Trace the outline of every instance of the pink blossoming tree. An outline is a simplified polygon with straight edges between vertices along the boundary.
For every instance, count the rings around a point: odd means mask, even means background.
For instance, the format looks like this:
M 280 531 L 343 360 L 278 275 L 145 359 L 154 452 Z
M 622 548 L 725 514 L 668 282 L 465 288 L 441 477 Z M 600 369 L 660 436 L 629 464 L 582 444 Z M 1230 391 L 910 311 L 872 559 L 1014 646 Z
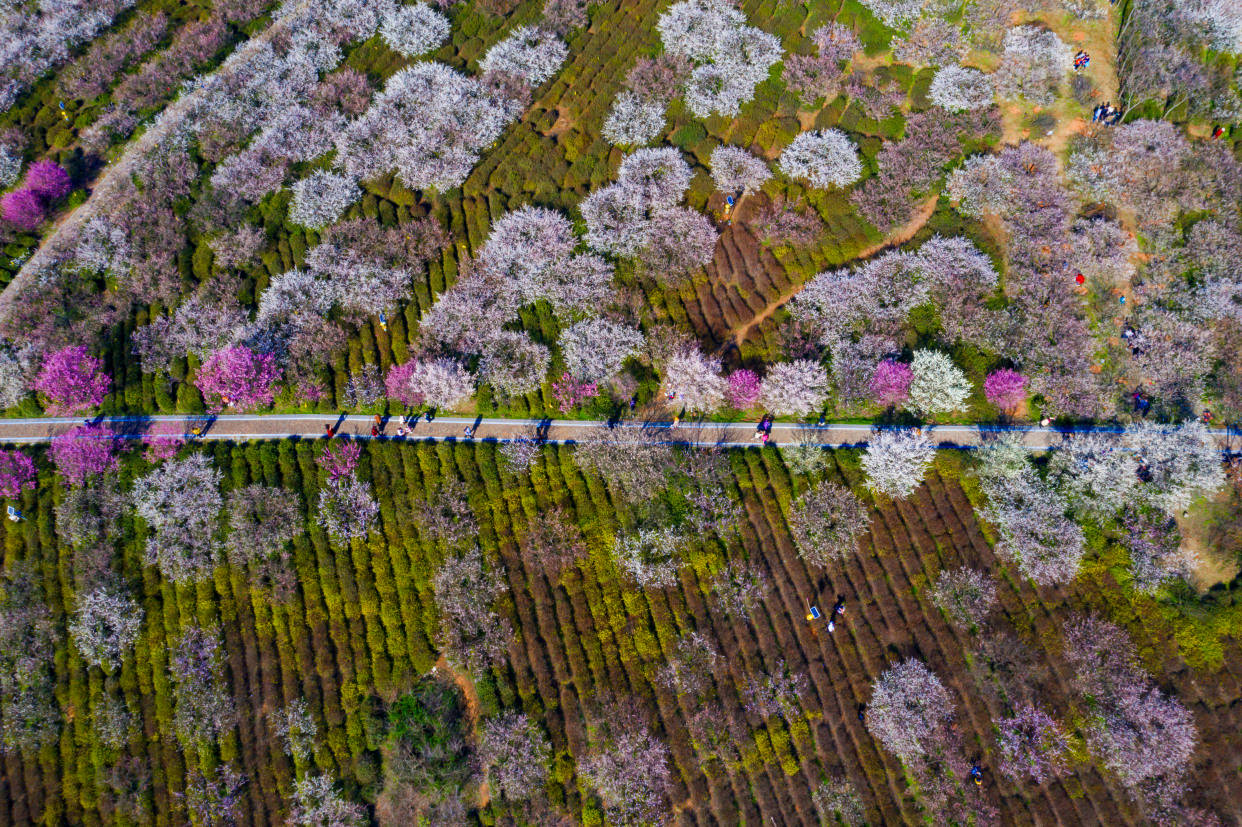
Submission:
M 67 172 L 55 162 L 48 160 L 44 160 L 33 163 L 28 169 L 25 183 L 27 188 L 47 203 L 60 200 L 66 196 L 72 189 L 71 179 Z
M 352 475 L 357 466 L 361 450 L 359 443 L 351 442 L 333 441 L 325 447 L 318 460 L 319 465 L 327 473 L 329 480 L 334 481 Z
M 744 368 L 735 371 L 729 375 L 725 392 L 725 399 L 728 405 L 740 411 L 751 407 L 757 403 L 761 390 L 761 380 L 754 372 Z
M 53 415 L 70 415 L 98 407 L 102 403 L 110 388 L 111 379 L 102 369 L 102 360 L 90 355 L 84 346 L 70 346 L 50 354 L 32 387 L 47 398 L 46 413 Z
M 58 471 L 70 485 L 81 485 L 91 478 L 115 470 L 118 466 L 115 437 L 111 432 L 99 425 L 83 425 L 54 438 L 51 443 L 50 456 Z
M 273 386 L 282 374 L 271 354 L 260 354 L 239 345 L 224 348 L 210 355 L 199 370 L 195 383 L 207 401 L 211 412 L 218 412 L 228 405 L 239 409 L 247 409 L 271 404 L 274 396 Z
M 985 394 L 988 401 L 1006 414 L 1010 414 L 1016 410 L 1026 398 L 1026 392 L 1027 378 L 1020 373 L 1009 369 L 1000 369 L 987 375 L 984 385 Z
M 556 381 L 551 386 L 553 396 L 557 401 L 560 411 L 566 413 L 587 400 L 593 398 L 599 394 L 596 382 L 577 381 L 570 373 L 566 372 Z
M 887 408 L 901 406 L 908 398 L 913 375 L 911 366 L 886 358 L 877 365 L 870 383 L 870 389 L 877 402 Z
M 4 195 L 0 200 L 0 213 L 4 220 L 23 230 L 29 231 L 35 229 L 45 219 L 45 211 L 42 201 L 35 193 L 28 189 L 23 188 Z
M 36 474 L 33 462 L 30 457 L 20 451 L 12 450 L 10 451 L 0 451 L 0 496 L 15 498 L 20 496 L 21 491 L 35 487 Z

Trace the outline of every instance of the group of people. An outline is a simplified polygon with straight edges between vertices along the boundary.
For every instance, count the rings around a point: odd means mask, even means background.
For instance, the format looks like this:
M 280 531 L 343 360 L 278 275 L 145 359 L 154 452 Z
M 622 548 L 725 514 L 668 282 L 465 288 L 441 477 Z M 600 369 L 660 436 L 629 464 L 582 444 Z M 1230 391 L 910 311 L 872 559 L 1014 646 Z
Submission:
M 773 417 L 769 414 L 765 414 L 758 424 L 754 439 L 761 440 L 765 446 L 770 439 L 773 422 Z
M 396 436 L 402 438 L 413 431 L 415 425 L 424 414 L 420 413 L 409 415 L 399 415 L 395 417 L 398 424 L 396 431 Z M 375 414 L 370 431 L 371 437 L 377 438 L 383 435 L 386 424 L 381 414 Z M 326 438 L 332 439 L 337 433 L 335 425 L 328 423 L 324 425 Z M 428 410 L 425 415 L 428 422 L 432 421 L 434 414 L 433 410 Z M 472 429 L 467 427 L 467 438 L 472 437 Z
M 1073 66 L 1075 71 L 1079 71 L 1089 66 L 1090 61 L 1090 57 L 1088 53 L 1080 49 L 1074 57 Z
M 1122 117 L 1122 109 L 1111 106 L 1111 102 L 1106 102 L 1097 106 L 1093 110 L 1092 121 L 1098 123 L 1110 126 L 1118 124 Z

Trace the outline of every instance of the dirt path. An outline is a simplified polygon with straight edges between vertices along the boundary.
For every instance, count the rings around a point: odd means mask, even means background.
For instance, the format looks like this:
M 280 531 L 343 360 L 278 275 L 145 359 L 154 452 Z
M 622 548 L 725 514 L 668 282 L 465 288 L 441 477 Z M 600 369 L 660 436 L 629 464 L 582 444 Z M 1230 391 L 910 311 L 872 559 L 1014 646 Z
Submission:
M 479 698 L 476 688 L 470 676 L 450 664 L 442 654 L 435 664 L 432 671 L 446 675 L 461 691 L 466 703 L 466 712 L 468 729 L 472 731 L 476 729 L 481 717 L 481 710 Z M 487 782 L 483 780 L 479 787 L 477 805 L 480 809 L 486 807 L 490 799 L 490 793 Z
M 0 318 L 4 317 L 25 283 L 48 262 L 51 253 L 62 239 L 71 238 L 90 220 L 111 207 L 145 155 L 167 137 L 180 129 L 198 104 L 205 98 L 206 92 L 200 88 L 178 98 L 162 111 L 146 131 L 127 146 L 121 157 L 104 169 L 97 179 L 90 196 L 83 204 L 62 218 L 0 294 Z M 215 74 L 222 77 L 229 77 L 275 35 L 283 21 L 311 6 L 311 0 L 302 0 L 289 9 L 288 13 L 236 48 L 225 60 Z
M 208 422 L 205 417 L 167 416 L 105 418 L 100 422 L 118 438 L 137 439 L 157 425 L 161 435 L 189 436 L 191 427 L 204 427 L 200 440 L 247 441 L 281 439 L 322 439 L 327 425 L 333 426 L 337 437 L 371 440 L 372 415 L 267 414 L 263 415 L 225 415 Z M 463 441 L 465 427 L 472 427 L 472 440 L 501 442 L 529 436 L 537 425 L 543 427 L 547 443 L 572 444 L 600 423 L 588 420 L 536 420 L 439 416 L 431 422 L 421 420 L 402 436 L 397 435 L 397 418 L 384 422 L 380 440 Z M 687 421 L 674 428 L 669 421 L 627 422 L 616 427 L 621 436 L 642 426 L 661 430 L 664 442 L 705 447 L 757 447 L 754 422 Z M 975 425 L 932 425 L 925 429 L 931 441 L 942 448 L 972 448 L 981 445 L 989 435 L 1008 431 L 1022 435 L 1025 446 L 1035 451 L 1058 447 L 1067 432 L 1055 427 Z M 830 423 L 820 426 L 778 421 L 773 427 L 770 442 L 777 445 L 796 441 L 808 441 L 827 447 L 861 447 L 867 444 L 873 429 L 870 424 Z M 81 418 L 34 418 L 30 419 L 0 419 L 0 444 L 43 444 L 83 423 Z M 1242 446 L 1242 433 L 1217 428 L 1214 432 L 1223 450 L 1237 452 Z M 1095 426 L 1074 431 L 1119 434 L 1116 426 Z
M 926 223 L 934 213 L 938 200 L 938 196 L 934 196 L 921 206 L 918 212 L 904 225 L 891 232 L 885 239 L 860 251 L 852 261 L 857 261 L 871 257 L 889 248 L 908 242 Z M 735 329 L 728 335 L 734 346 L 740 348 L 743 342 L 752 330 L 768 318 L 801 291 L 807 282 L 803 282 L 789 289 L 768 303 L 762 310 L 743 325 Z

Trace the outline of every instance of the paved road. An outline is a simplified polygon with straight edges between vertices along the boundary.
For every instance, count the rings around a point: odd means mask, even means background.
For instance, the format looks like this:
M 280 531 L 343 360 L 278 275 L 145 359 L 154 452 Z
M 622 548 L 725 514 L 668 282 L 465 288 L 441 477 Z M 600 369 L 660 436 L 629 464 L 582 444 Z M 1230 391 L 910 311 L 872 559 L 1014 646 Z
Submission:
M 316 414 L 261 414 L 257 415 L 223 415 L 209 421 L 206 417 L 166 416 L 104 418 L 101 423 L 121 436 L 136 438 L 147 434 L 187 436 L 195 426 L 203 427 L 202 439 L 237 441 L 294 438 L 323 438 L 326 424 L 334 426 L 337 434 L 370 439 L 374 418 L 367 415 L 333 416 Z M 473 426 L 475 440 L 508 440 L 533 433 L 537 425 L 546 424 L 546 441 L 570 444 L 598 422 L 575 420 L 532 420 L 441 416 L 430 422 L 421 420 L 407 432 L 405 439 L 436 440 L 463 439 L 466 426 Z M 1006 428 L 969 425 L 944 425 L 926 429 L 940 447 L 977 447 L 990 432 L 1009 431 L 1020 433 L 1030 450 L 1042 450 L 1060 445 L 1066 432 L 1055 428 L 1015 426 Z M 648 425 L 667 434 L 667 441 L 704 446 L 755 446 L 755 422 L 688 422 L 673 428 L 669 422 Z M 807 439 L 830 448 L 865 445 L 873 428 L 865 424 L 829 424 L 821 427 L 777 422 L 772 429 L 772 443 L 781 444 Z M 0 442 L 20 444 L 44 442 L 85 422 L 82 418 L 0 419 Z M 1214 430 L 1223 450 L 1236 451 L 1242 446 L 1242 433 L 1220 429 Z M 382 437 L 395 440 L 399 422 L 395 417 L 385 422 Z M 1119 433 L 1118 427 L 1100 426 L 1089 429 L 1096 432 Z M 642 426 L 624 422 L 620 432 Z

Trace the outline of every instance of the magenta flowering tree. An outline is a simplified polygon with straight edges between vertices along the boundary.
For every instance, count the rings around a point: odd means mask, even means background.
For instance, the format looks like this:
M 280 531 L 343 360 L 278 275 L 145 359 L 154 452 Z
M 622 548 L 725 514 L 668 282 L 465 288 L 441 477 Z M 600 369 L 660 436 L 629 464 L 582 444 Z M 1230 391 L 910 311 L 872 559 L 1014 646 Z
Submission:
M 15 498 L 20 496 L 21 491 L 35 487 L 36 474 L 33 462 L 30 457 L 18 450 L 0 451 L 0 496 Z
M 281 375 L 281 370 L 272 355 L 256 353 L 243 345 L 226 347 L 211 354 L 199 369 L 195 383 L 207 401 L 211 412 L 218 412 L 229 405 L 240 410 L 272 404 L 274 395 L 274 385 Z
M 334 441 L 328 444 L 320 455 L 318 461 L 320 466 L 327 474 L 330 481 L 334 481 L 352 475 L 358 463 L 361 450 L 360 444 L 356 442 Z
M 25 186 L 36 195 L 46 202 L 58 201 L 68 195 L 73 188 L 69 174 L 55 162 L 48 160 L 43 160 L 34 163 L 27 170 Z
M 870 383 L 871 392 L 878 403 L 887 408 L 901 406 L 908 398 L 913 376 L 912 368 L 907 364 L 897 362 L 891 359 L 885 359 L 878 363 Z
M 50 456 L 58 471 L 70 485 L 81 485 L 91 478 L 115 470 L 119 463 L 116 453 L 116 437 L 112 432 L 99 425 L 83 425 L 54 438 L 50 447 Z
M 1011 413 L 1019 407 L 1026 397 L 1027 378 L 1019 372 L 1009 369 L 1000 369 L 987 375 L 984 385 L 985 394 L 988 401 L 1005 413 Z
M 758 375 L 752 371 L 743 368 L 735 371 L 729 375 L 725 392 L 725 400 L 728 405 L 739 410 L 744 410 L 751 407 L 757 403 L 761 389 L 761 381 Z
M 557 401 L 559 409 L 563 412 L 568 412 L 583 402 L 598 395 L 597 383 L 578 381 L 566 371 L 551 387 L 553 396 Z
M 23 230 L 33 230 L 44 220 L 45 216 L 44 206 L 39 196 L 27 188 L 23 188 L 4 195 L 0 200 L 0 213 L 4 220 Z
M 70 346 L 50 354 L 32 387 L 47 398 L 46 412 L 53 415 L 70 415 L 98 407 L 102 403 L 110 388 L 111 379 L 102 369 L 102 360 L 89 354 L 84 346 Z
M 418 364 L 417 360 L 411 360 L 401 364 L 392 364 L 385 378 L 385 388 L 388 396 L 406 405 L 417 405 L 422 403 L 424 397 L 411 385 L 411 378 Z

